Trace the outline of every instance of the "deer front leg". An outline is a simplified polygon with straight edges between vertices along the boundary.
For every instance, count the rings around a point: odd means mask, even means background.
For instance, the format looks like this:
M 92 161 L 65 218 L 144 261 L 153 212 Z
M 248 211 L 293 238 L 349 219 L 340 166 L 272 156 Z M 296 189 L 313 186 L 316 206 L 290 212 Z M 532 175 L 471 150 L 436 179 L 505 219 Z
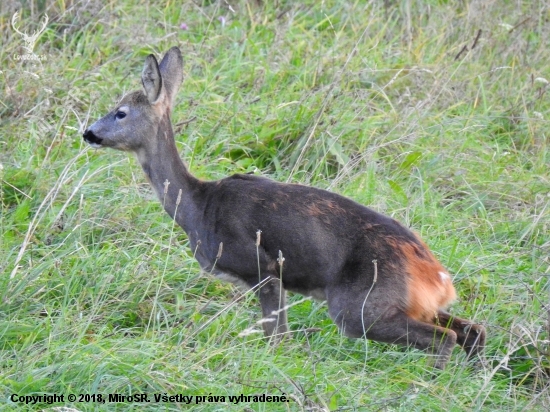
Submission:
M 280 341 L 288 331 L 287 325 L 286 302 L 286 293 L 279 279 L 272 277 L 265 281 L 258 291 L 258 295 L 262 309 L 263 318 L 261 322 L 266 337 L 272 338 L 275 343 Z

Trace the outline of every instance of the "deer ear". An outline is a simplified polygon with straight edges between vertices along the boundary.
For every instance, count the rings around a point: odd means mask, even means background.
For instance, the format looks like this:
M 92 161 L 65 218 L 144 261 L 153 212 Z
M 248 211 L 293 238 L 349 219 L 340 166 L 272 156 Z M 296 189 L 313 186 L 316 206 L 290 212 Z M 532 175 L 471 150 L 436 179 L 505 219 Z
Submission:
M 158 64 L 156 59 L 153 55 L 149 55 L 146 59 L 144 67 L 142 73 L 142 82 L 145 93 L 150 104 L 156 102 L 161 92 L 162 86 L 162 80 Z
M 179 88 L 183 80 L 183 61 L 181 53 L 178 47 L 172 47 L 165 55 L 159 66 L 160 71 L 163 81 L 164 87 L 170 101 L 170 106 L 172 110 L 175 103 L 175 98 Z

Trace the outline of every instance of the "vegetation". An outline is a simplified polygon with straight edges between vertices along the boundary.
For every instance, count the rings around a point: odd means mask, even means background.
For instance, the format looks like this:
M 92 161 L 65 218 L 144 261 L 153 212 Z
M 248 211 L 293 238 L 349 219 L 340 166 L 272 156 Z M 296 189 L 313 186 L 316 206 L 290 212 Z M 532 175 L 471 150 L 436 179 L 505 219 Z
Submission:
M 37 30 L 45 12 L 50 19 L 32 51 L 38 60 L 25 59 L 24 39 L 10 24 L 19 1 L 3 1 L 0 7 L 0 120 L 0 409 L 75 411 L 107 410 L 290 411 L 470 411 L 474 410 L 543 411 L 550 410 L 550 195 L 549 152 L 550 6 L 546 0 L 460 1 L 445 0 L 349 1 L 238 1 L 37 0 L 24 2 L 17 25 L 21 32 Z M 327 316 L 325 305 L 293 295 L 289 318 L 294 335 L 278 347 L 270 347 L 256 330 L 261 311 L 254 296 L 201 274 L 183 232 L 170 221 L 151 192 L 136 161 L 121 152 L 89 149 L 80 138 L 84 127 L 108 111 L 124 93 L 137 88 L 145 55 L 160 54 L 177 44 L 184 54 L 186 79 L 173 118 L 180 153 L 196 176 L 213 180 L 238 172 L 254 172 L 282 181 L 305 183 L 338 192 L 398 219 L 418 231 L 453 275 L 459 298 L 451 311 L 487 326 L 488 344 L 483 367 L 472 371 L 458 347 L 447 369 L 434 377 L 426 354 L 389 345 L 344 338 Z M 10 395 L 65 394 L 64 402 L 24 405 Z M 96 402 L 89 396 L 148 394 L 151 403 L 119 401 Z M 153 394 L 205 396 L 204 401 L 154 403 Z M 284 394 L 290 402 L 268 403 L 247 398 L 231 403 L 227 397 Z M 67 394 L 88 394 L 86 402 L 70 402 Z M 226 400 L 209 402 L 207 396 L 224 396 Z

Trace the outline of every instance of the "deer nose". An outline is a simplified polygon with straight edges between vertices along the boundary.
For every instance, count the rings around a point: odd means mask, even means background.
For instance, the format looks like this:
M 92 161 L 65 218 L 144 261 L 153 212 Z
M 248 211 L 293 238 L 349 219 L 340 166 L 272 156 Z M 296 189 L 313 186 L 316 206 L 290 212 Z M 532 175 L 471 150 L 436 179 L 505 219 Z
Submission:
M 89 144 L 93 146 L 96 145 L 101 145 L 101 143 L 103 139 L 98 137 L 94 134 L 92 130 L 88 129 L 84 132 L 83 137 L 83 139 Z

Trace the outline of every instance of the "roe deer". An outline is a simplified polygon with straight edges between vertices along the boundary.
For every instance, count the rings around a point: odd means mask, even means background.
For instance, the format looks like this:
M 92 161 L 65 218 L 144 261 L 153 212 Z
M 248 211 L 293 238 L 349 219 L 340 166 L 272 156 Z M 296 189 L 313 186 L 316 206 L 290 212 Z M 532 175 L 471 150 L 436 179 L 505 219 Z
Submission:
M 135 153 L 149 181 L 168 214 L 184 229 L 201 268 L 221 278 L 255 289 L 261 305 L 265 335 L 275 339 L 287 333 L 285 289 L 327 301 L 330 316 L 346 336 L 411 346 L 435 354 L 435 368 L 444 369 L 457 342 L 469 356 L 480 353 L 486 343 L 484 326 L 450 315 L 444 308 L 457 297 L 450 276 L 418 236 L 395 220 L 337 194 L 303 185 L 279 183 L 263 177 L 238 174 L 216 181 L 200 181 L 189 172 L 177 153 L 170 117 L 183 76 L 181 51 L 176 47 L 169 50 L 159 64 L 153 55 L 147 56 L 142 74 L 143 91 L 136 91 L 125 95 L 114 110 L 90 126 L 82 136 L 93 148 L 106 147 Z M 284 268 L 278 257 L 281 250 L 284 257 Z

